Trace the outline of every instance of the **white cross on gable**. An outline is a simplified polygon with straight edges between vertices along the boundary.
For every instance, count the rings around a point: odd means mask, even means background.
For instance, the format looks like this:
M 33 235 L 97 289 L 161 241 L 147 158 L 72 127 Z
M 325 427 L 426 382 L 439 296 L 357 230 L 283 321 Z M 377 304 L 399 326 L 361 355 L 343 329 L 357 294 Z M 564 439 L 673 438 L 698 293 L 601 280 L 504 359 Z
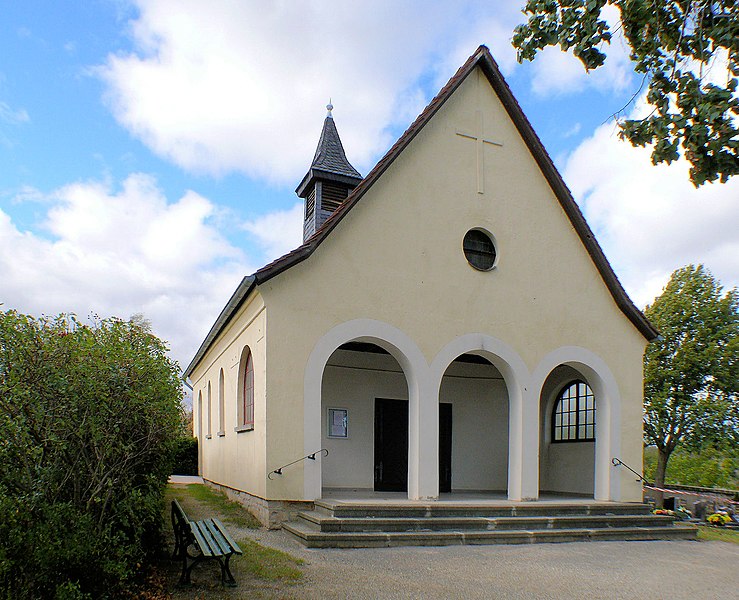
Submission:
M 502 143 L 497 142 L 490 140 L 484 138 L 483 115 L 481 111 L 476 111 L 477 127 L 478 133 L 475 135 L 461 131 L 457 131 L 456 134 L 463 138 L 475 140 L 477 149 L 477 190 L 479 194 L 484 194 L 484 145 L 488 144 L 493 146 L 502 147 Z

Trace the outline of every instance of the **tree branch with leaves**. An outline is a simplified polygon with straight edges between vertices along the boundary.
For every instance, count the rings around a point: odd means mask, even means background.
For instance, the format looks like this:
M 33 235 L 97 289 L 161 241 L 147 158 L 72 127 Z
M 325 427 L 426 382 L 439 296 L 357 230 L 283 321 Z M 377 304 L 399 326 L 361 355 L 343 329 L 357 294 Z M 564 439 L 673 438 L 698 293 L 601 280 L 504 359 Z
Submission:
M 619 27 L 629 48 L 634 71 L 643 75 L 648 85 L 646 99 L 652 110 L 645 118 L 619 120 L 620 136 L 635 146 L 652 146 L 652 163 L 671 163 L 683 155 L 690 164 L 690 179 L 696 187 L 718 179 L 722 182 L 739 173 L 739 97 L 737 90 L 739 71 L 739 4 L 734 0 L 528 0 L 522 12 L 528 16 L 527 23 L 516 26 L 512 43 L 517 49 L 519 62 L 534 59 L 538 51 L 550 46 L 558 46 L 564 51 L 571 50 L 588 71 L 603 66 L 607 57 L 604 49 L 612 40 L 613 32 L 603 13 L 607 6 L 618 8 L 620 20 Z M 725 72 L 720 80 L 716 74 Z

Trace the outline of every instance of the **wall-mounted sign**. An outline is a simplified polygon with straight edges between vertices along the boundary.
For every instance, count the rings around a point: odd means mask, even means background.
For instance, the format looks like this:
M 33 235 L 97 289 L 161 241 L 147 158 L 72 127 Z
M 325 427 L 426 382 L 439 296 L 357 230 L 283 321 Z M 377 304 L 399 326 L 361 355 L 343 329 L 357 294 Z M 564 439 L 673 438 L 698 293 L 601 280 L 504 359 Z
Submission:
M 333 438 L 348 438 L 348 409 L 332 408 L 328 408 L 328 437 Z

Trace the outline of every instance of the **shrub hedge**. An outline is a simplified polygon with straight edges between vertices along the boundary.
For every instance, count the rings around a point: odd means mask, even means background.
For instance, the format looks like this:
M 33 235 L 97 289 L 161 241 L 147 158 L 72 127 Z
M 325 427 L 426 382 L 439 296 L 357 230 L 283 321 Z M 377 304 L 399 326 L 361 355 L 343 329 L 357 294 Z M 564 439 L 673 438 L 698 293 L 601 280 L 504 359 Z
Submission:
M 49 598 L 72 600 L 115 597 L 131 585 L 160 546 L 164 488 L 173 463 L 176 441 L 182 434 L 181 389 L 178 365 L 167 356 L 167 347 L 139 320 L 98 319 L 87 325 L 68 315 L 38 319 L 12 311 L 0 312 L 0 599 Z
M 197 438 L 191 437 L 180 437 L 177 442 L 174 461 L 173 474 L 182 475 L 198 475 L 198 442 Z

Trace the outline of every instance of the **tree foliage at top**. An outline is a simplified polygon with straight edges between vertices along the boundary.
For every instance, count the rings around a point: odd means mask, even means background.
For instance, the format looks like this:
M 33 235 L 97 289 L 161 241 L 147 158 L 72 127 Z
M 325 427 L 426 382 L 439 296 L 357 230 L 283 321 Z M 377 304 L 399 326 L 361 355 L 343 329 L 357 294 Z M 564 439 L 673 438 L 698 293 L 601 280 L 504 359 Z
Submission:
M 646 444 L 656 446 L 659 455 L 654 481 L 658 486 L 664 483 L 665 471 L 670 455 L 681 442 L 688 448 L 735 446 L 739 443 L 739 297 L 735 288 L 723 294 L 723 288 L 704 267 L 690 265 L 674 272 L 663 292 L 644 312 L 661 333 L 661 339 L 649 345 L 645 354 L 644 369 L 644 439 Z
M 162 517 L 164 487 L 171 470 L 172 456 L 182 428 L 179 368 L 167 355 L 167 348 L 141 321 L 111 319 L 84 324 L 72 316 L 36 319 L 13 311 L 0 312 L 0 598 L 103 598 L 115 595 L 136 576 L 149 553 L 156 549 Z
M 607 5 L 615 7 L 620 11 L 620 28 L 629 47 L 634 70 L 644 76 L 648 84 L 647 99 L 653 110 L 646 118 L 620 121 L 620 137 L 635 146 L 652 145 L 653 164 L 674 162 L 682 153 L 691 164 L 690 178 L 695 186 L 718 179 L 722 182 L 739 173 L 739 98 L 737 91 L 739 72 L 739 2 L 731 0 L 528 0 L 523 10 L 529 21 L 516 27 L 512 44 L 517 48 L 519 61 L 533 60 L 538 50 L 557 45 L 564 51 L 571 49 L 587 70 L 599 68 L 607 58 L 602 48 L 612 39 L 612 32 L 602 13 Z M 726 75 L 721 81 L 712 81 L 722 70 L 724 62 L 727 66 Z

